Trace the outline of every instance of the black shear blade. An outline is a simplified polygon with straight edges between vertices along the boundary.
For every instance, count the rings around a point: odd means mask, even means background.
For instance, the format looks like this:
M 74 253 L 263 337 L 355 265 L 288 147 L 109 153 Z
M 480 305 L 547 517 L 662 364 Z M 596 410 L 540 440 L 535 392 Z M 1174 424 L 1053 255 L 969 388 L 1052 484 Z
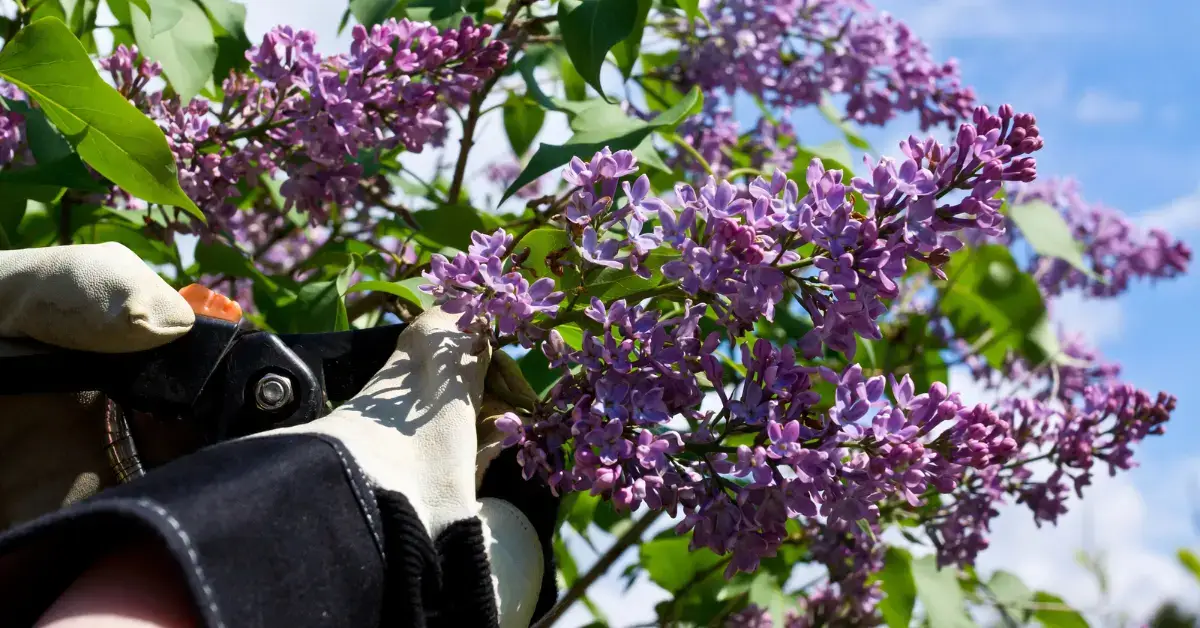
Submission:
M 384 326 L 339 332 L 281 335 L 280 340 L 311 368 L 324 388 L 327 400 L 336 404 L 346 401 L 358 394 L 385 364 L 395 350 L 400 333 L 407 327 L 403 324 Z

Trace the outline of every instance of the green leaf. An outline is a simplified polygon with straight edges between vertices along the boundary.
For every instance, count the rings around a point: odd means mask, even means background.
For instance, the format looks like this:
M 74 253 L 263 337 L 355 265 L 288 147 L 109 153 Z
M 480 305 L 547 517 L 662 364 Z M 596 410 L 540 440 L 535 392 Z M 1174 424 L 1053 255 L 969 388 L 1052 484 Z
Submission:
M 617 61 L 618 68 L 626 79 L 630 78 L 640 52 L 643 36 L 648 15 L 652 5 L 652 0 L 637 0 L 637 6 L 636 18 L 632 33 L 613 49 L 613 53 Z
M 587 97 L 587 84 L 585 80 L 572 64 L 569 58 L 564 56 L 560 62 L 560 75 L 563 83 L 565 95 L 568 101 L 584 101 Z
M 198 242 L 195 249 L 194 256 L 202 274 L 225 275 L 230 277 L 249 278 L 255 278 L 272 286 L 271 280 L 264 275 L 247 255 L 239 249 L 219 242 Z
M 622 122 L 616 131 L 608 131 L 598 128 L 590 128 L 577 132 L 568 143 L 563 145 L 541 143 L 526 167 L 504 194 L 501 202 L 532 181 L 558 167 L 569 162 L 572 157 L 589 158 L 603 148 L 607 147 L 612 151 L 636 149 L 654 130 L 674 127 L 702 106 L 702 97 L 698 89 L 693 87 L 686 97 L 670 109 L 660 114 L 648 122 Z M 611 123 L 615 119 L 607 109 L 598 109 L 595 114 L 603 115 L 605 120 Z M 577 115 L 582 116 L 594 110 L 589 109 Z
M 514 66 L 515 70 L 520 73 L 526 84 L 526 96 L 533 99 L 546 110 L 555 111 L 560 110 L 559 104 L 553 99 L 544 93 L 537 81 L 534 71 L 552 57 L 551 50 L 545 47 L 532 47 L 527 49 Z
M 1034 593 L 1015 575 L 1005 571 L 996 571 L 988 582 L 987 587 L 997 604 L 1009 617 L 1017 620 L 1023 624 L 1028 620 L 1031 605 L 1034 599 Z
M 156 34 L 150 20 L 136 11 L 132 16 L 132 27 L 140 52 L 150 59 L 161 63 L 164 73 L 184 103 L 199 93 L 211 78 L 217 59 L 218 49 L 208 16 L 194 0 L 150 0 L 155 13 L 160 15 L 168 11 L 179 11 L 180 17 L 171 28 Z
M 561 370 L 550 368 L 548 360 L 538 347 L 524 354 L 518 361 L 523 376 L 539 397 L 544 397 L 546 393 L 558 380 L 562 374 Z
M 399 0 L 349 0 L 349 7 L 350 11 L 358 23 L 368 27 L 381 23 L 387 19 L 399 3 Z
M 642 544 L 639 550 L 640 562 L 647 572 L 651 580 L 669 592 L 675 592 L 681 589 L 699 574 L 711 568 L 721 561 L 720 557 L 706 548 L 701 548 L 695 551 L 689 551 L 690 537 L 671 536 L 664 538 L 657 538 Z
M 1196 554 L 1187 549 L 1179 549 L 1177 555 L 1179 561 L 1196 579 L 1200 583 L 1200 558 L 1197 557 Z
M 663 277 L 660 271 L 662 265 L 679 257 L 679 252 L 667 249 L 659 249 L 650 253 L 644 264 L 651 272 L 651 278 L 644 278 L 630 273 L 625 269 L 617 269 L 607 268 L 586 281 L 584 297 L 579 300 L 577 307 L 585 307 L 594 296 L 604 302 L 608 303 L 657 286 L 662 283 Z
M 566 585 L 568 587 L 574 584 L 578 577 L 578 568 L 573 556 L 570 553 L 566 546 L 561 534 L 555 534 L 553 540 L 553 549 L 556 560 L 556 563 Z
M 27 199 L 6 195 L 0 195 L 0 245 L 2 249 L 19 248 L 22 243 L 19 237 L 18 229 L 25 215 L 28 203 Z
M 443 246 L 465 251 L 469 245 L 472 231 L 485 231 L 484 223 L 478 212 L 468 205 L 458 204 L 443 206 L 439 208 L 414 212 L 413 217 L 421 228 L 416 234 L 416 239 L 435 246 Z
M 245 28 L 246 12 L 246 5 L 231 0 L 197 0 L 207 12 L 213 21 L 223 29 L 225 33 L 237 38 L 246 38 Z
M 294 333 L 316 333 L 330 331 L 341 331 L 349 328 L 348 316 L 343 298 L 348 288 L 349 279 L 355 270 L 360 259 L 355 255 L 349 265 L 333 280 L 309 282 L 301 287 L 297 293 L 296 300 L 293 309 L 297 311 L 292 321 Z
M 31 186 L 59 191 L 63 188 L 69 188 L 94 192 L 106 192 L 108 188 L 92 177 L 75 155 L 71 155 L 59 160 L 41 163 L 28 167 L 0 170 L 0 183 L 5 184 L 5 190 L 11 185 L 22 187 Z M 50 195 L 50 199 L 32 195 L 26 197 L 41 200 L 51 200 L 57 197 L 57 192 Z
M 842 131 L 843 135 L 850 144 L 862 150 L 870 150 L 872 146 L 859 134 L 858 134 L 848 122 L 844 120 L 829 98 L 827 93 L 822 98 L 819 108 L 820 113 L 830 122 Z
M 910 624 L 916 597 L 916 588 L 912 571 L 912 558 L 909 552 L 901 548 L 889 547 L 886 554 L 884 567 L 879 573 L 885 598 L 879 602 L 879 610 L 889 628 L 907 628 Z
M 124 245 L 147 263 L 166 265 L 174 263 L 177 259 L 177 253 L 174 247 L 159 240 L 150 239 L 143 230 L 126 225 L 111 222 L 92 225 L 73 233 L 72 241 L 78 244 L 88 244 L 108 242 L 117 242 Z
M 570 323 L 556 326 L 555 328 L 562 337 L 564 342 L 573 349 L 577 350 L 581 349 L 583 341 L 583 330 L 577 325 Z
M 503 122 L 509 140 L 515 154 L 519 157 L 523 156 L 528 150 L 534 139 L 542 127 L 545 117 L 545 110 L 533 102 L 511 93 L 503 108 Z
M 1090 267 L 1084 262 L 1082 245 L 1074 239 L 1069 226 L 1058 211 L 1053 206 L 1041 201 L 1035 201 L 1011 206 L 1008 214 L 1031 247 L 1040 255 L 1062 259 L 1077 269 L 1093 278 L 1097 277 Z
M 567 522 L 578 532 L 582 534 L 586 533 L 594 517 L 594 514 L 601 497 L 592 495 L 587 492 L 577 492 L 570 494 L 575 498 L 566 516 Z
M 922 603 L 930 625 L 940 628 L 969 628 L 975 625 L 966 612 L 965 600 L 957 579 L 955 570 L 951 567 L 939 570 L 934 556 L 923 556 L 912 561 L 912 575 L 918 597 Z
M 1020 269 L 1007 248 L 999 245 L 989 245 L 958 251 L 946 266 L 947 276 L 954 279 L 945 289 L 941 306 L 958 336 L 968 341 L 993 365 L 1000 367 L 1008 350 L 1014 350 L 1035 365 L 1060 355 L 1055 334 L 1050 327 L 1043 298 L 1035 280 Z
M 1089 628 L 1089 624 L 1078 611 L 1073 610 L 1058 596 L 1048 593 L 1039 591 L 1034 596 L 1034 602 L 1040 606 L 1034 613 L 1034 617 L 1046 628 Z M 1053 608 L 1044 608 L 1048 606 Z
M 382 292 L 397 296 L 418 307 L 423 311 L 428 310 L 433 304 L 433 296 L 419 289 L 419 286 L 429 282 L 423 278 L 417 277 L 396 282 L 380 281 L 363 281 L 350 286 L 345 292 L 349 293 L 369 291 Z
M 128 192 L 150 202 L 177 206 L 203 221 L 203 214 L 180 188 L 173 156 L 160 129 L 100 77 L 83 47 L 61 21 L 48 17 L 24 28 L 0 51 L 0 75 L 20 88 L 40 105 L 48 118 L 68 139 L 85 161 L 101 174 Z
M 572 247 L 570 236 L 564 229 L 552 227 L 540 227 L 526 234 L 514 247 L 513 251 L 519 254 L 528 247 L 529 252 L 522 267 L 532 271 L 534 278 L 553 277 L 548 265 L 549 254 Z
M 581 76 L 603 96 L 604 92 L 600 80 L 600 71 L 608 51 L 631 35 L 638 21 L 640 3 L 632 0 L 559 0 L 558 17 L 564 45 L 572 63 Z
M 684 10 L 685 14 L 690 21 L 698 19 L 704 22 L 705 25 L 710 25 L 708 19 L 699 8 L 699 4 L 700 0 L 677 0 L 678 6 Z
M 783 618 L 789 610 L 796 609 L 795 597 L 787 595 L 783 592 L 782 586 L 783 582 L 767 571 L 760 571 L 753 576 L 747 592 L 747 602 L 756 605 L 760 608 L 767 610 L 772 618 Z

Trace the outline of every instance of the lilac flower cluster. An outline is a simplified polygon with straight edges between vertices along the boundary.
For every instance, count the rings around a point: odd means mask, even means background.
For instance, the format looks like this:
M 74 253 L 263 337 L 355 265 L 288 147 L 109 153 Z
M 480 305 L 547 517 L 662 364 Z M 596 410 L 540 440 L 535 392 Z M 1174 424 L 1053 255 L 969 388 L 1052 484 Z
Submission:
M 1144 230 L 1119 212 L 1105 206 L 1085 202 L 1073 180 L 1051 179 L 1017 187 L 1011 199 L 1014 204 L 1035 201 L 1046 202 L 1062 213 L 1077 241 L 1083 243 L 1085 258 L 1099 279 L 1092 278 L 1058 258 L 1036 258 L 1031 269 L 1042 288 L 1048 295 L 1057 295 L 1068 289 L 1079 288 L 1096 297 L 1113 297 L 1126 291 L 1132 281 L 1145 278 L 1152 280 L 1174 278 L 1186 272 L 1193 254 L 1187 244 L 1170 236 L 1166 231 L 1156 228 Z
M 119 89 L 136 104 L 142 104 L 163 129 L 177 158 L 183 190 L 204 210 L 216 232 L 236 230 L 243 193 L 237 187 L 241 181 L 283 180 L 279 190 L 288 208 L 307 212 L 314 225 L 324 221 L 330 212 L 346 212 L 365 198 L 364 166 L 374 155 L 397 149 L 419 152 L 425 144 L 438 141 L 444 131 L 445 106 L 466 103 L 472 91 L 506 63 L 507 44 L 490 39 L 492 28 L 465 19 L 460 28 L 441 32 L 427 23 L 391 20 L 369 28 L 354 26 L 350 54 L 322 57 L 315 52 L 315 34 L 281 25 L 265 35 L 262 42 L 247 52 L 252 75 L 233 74 L 224 81 L 221 104 L 198 99 L 185 103 L 142 92 L 148 81 L 160 74 L 160 68 L 139 58 L 135 49 L 120 48 L 102 63 Z
M 933 525 L 941 564 L 971 565 L 980 551 L 986 548 L 990 523 L 999 513 L 998 506 L 1011 501 L 1027 505 L 1037 523 L 1055 523 L 1067 510 L 1067 501 L 1073 493 L 1081 498 L 1100 462 L 1110 474 L 1134 468 L 1133 447 L 1149 436 L 1162 434 L 1177 401 L 1164 392 L 1154 396 L 1120 380 L 1120 366 L 1106 361 L 1079 337 L 1064 335 L 1061 350 L 1069 360 L 1055 367 L 1055 373 L 1029 373 L 1030 366 L 1018 358 L 1010 358 L 1001 370 L 992 368 L 976 356 L 966 355 L 968 366 L 985 387 L 998 390 L 1004 381 L 1026 381 L 1031 389 L 998 401 L 995 416 L 1007 426 L 1020 454 L 1012 458 L 1013 464 L 973 471 L 938 515 Z M 1045 471 L 1036 474 L 1031 461 L 1040 461 Z
M 815 158 L 806 172 L 807 194 L 802 196 L 798 185 L 777 170 L 770 182 L 757 179 L 744 190 L 711 178 L 699 191 L 683 183 L 675 187 L 677 209 L 649 195 L 649 180 L 643 176 L 631 184 L 618 179 L 636 171 L 636 162 L 629 151 L 597 153 L 590 162 L 573 159 L 563 177 L 577 189 L 568 201 L 564 217 L 581 233 L 580 257 L 585 265 L 619 268 L 626 265 L 644 278 L 652 274 L 646 263 L 651 251 L 663 244 L 680 252 L 680 258 L 663 263 L 660 271 L 687 295 L 705 299 L 735 336 L 762 318 L 772 321 L 774 309 L 784 297 L 785 282 L 798 282 L 801 302 L 816 325 L 801 347 L 808 358 L 820 353 L 822 344 L 853 358 L 857 335 L 877 340 L 881 335 L 877 320 L 886 309 L 883 300 L 895 297 L 909 257 L 923 260 L 940 273 L 939 267 L 962 243 L 954 234 L 965 229 L 1000 235 L 1005 227 L 996 195 L 1004 181 L 1031 181 L 1037 174 L 1031 154 L 1043 146 L 1032 115 L 1016 114 L 1006 104 L 993 116 L 984 106 L 976 109 L 971 123 L 962 125 L 952 146 L 913 137 L 901 145 L 905 159 L 868 162 L 870 178 L 844 183 L 841 171 L 829 171 Z M 817 247 L 812 256 L 802 258 L 796 250 L 811 243 Z M 810 265 L 816 269 L 815 276 L 797 273 Z M 624 191 L 627 203 L 616 204 L 617 191 Z M 646 227 L 656 217 L 659 224 L 651 230 Z
M 10 111 L 7 106 L 0 105 L 0 168 L 16 161 L 22 151 L 24 142 L 24 116 L 16 112 Z M 23 100 L 23 94 L 14 86 L 0 80 L 0 97 L 10 100 Z
M 533 317 L 539 313 L 554 317 L 564 294 L 554 291 L 555 281 L 549 278 L 538 279 L 531 284 L 519 271 L 513 269 L 511 256 L 514 237 L 499 229 L 489 236 L 475 232 L 467 253 L 459 253 L 452 261 L 439 254 L 432 255 L 429 270 L 423 273 L 430 283 L 420 287 L 435 297 L 446 311 L 460 314 L 459 326 L 464 329 L 491 328 L 493 321 L 501 334 L 517 334 L 527 346 L 540 335 L 532 325 Z
M 557 491 L 586 490 L 609 497 L 620 510 L 643 505 L 683 516 L 677 531 L 692 533 L 692 545 L 732 556 L 726 574 L 755 570 L 762 558 L 772 556 L 787 536 L 787 520 L 822 517 L 838 530 L 855 529 L 860 520 L 873 525 L 879 520 L 878 502 L 893 496 L 916 505 L 928 490 L 947 492 L 956 489 L 965 470 L 1003 463 L 1014 452 L 1006 425 L 985 407 L 967 408 L 940 383 L 918 396 L 909 377 L 890 383 L 895 404 L 886 400 L 883 376 L 867 378 L 856 364 L 837 374 L 826 368 L 799 366 L 792 348 L 779 348 L 762 339 L 738 350 L 746 378 L 736 393 L 715 386 L 722 408 L 717 412 L 699 412 L 705 382 L 724 382 L 726 367 L 717 353 L 721 333 L 714 332 L 702 340 L 698 329 L 707 306 L 687 303 L 673 316 L 620 300 L 608 305 L 594 299 L 585 312 L 603 333 L 584 332 L 582 348 L 572 351 L 554 329 L 541 347 L 551 364 L 564 370 L 547 406 L 527 424 L 512 417 L 500 423 L 527 476 L 540 475 Z M 835 386 L 833 407 L 821 411 L 813 377 L 821 377 Z M 682 419 L 692 428 L 681 433 L 670 426 Z M 846 561 L 830 547 L 829 563 Z
M 957 64 L 952 60 L 940 64 L 931 59 L 927 46 L 900 21 L 876 10 L 865 0 L 779 0 L 771 3 L 752 0 L 712 0 L 703 9 L 711 27 L 698 22 L 682 24 L 679 33 L 682 48 L 679 63 L 683 83 L 710 91 L 721 88 L 732 94 L 740 89 L 762 99 L 771 109 L 783 109 L 819 103 L 826 91 L 847 97 L 846 118 L 860 123 L 881 125 L 903 112 L 917 112 L 923 130 L 942 124 L 950 125 L 970 114 L 975 99 L 973 91 L 961 83 Z

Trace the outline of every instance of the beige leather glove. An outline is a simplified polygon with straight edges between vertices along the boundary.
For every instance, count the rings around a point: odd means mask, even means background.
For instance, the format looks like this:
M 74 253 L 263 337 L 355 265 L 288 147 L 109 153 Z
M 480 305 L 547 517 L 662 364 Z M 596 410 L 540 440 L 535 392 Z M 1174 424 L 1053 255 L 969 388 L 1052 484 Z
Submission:
M 406 495 L 432 538 L 436 539 L 449 524 L 477 516 L 490 531 L 489 550 L 502 627 L 528 627 L 537 602 L 543 575 L 543 557 L 539 537 L 526 517 L 510 503 L 497 499 L 477 500 L 477 460 L 481 455 L 494 456 L 490 447 L 480 447 L 476 433 L 491 356 L 487 339 L 457 330 L 457 316 L 435 308 L 417 317 L 400 336 L 392 357 L 360 394 L 325 417 L 303 425 L 266 432 L 259 436 L 283 433 L 323 433 L 343 441 L 374 486 Z
M 477 515 L 491 534 L 487 540 L 502 626 L 528 626 L 542 581 L 543 557 L 537 534 L 521 512 L 503 500 L 477 500 L 477 455 L 494 456 L 494 447 L 480 446 L 475 433 L 491 356 L 486 341 L 457 332 L 453 317 L 436 310 L 420 316 L 401 336 L 395 354 L 362 393 L 323 419 L 285 431 L 320 432 L 339 438 L 377 487 L 405 493 L 433 538 L 452 522 Z M 66 348 L 104 352 L 141 350 L 159 346 L 186 333 L 195 320 L 189 303 L 124 246 L 110 243 L 0 252 L 0 337 L 30 338 Z M 0 525 L 9 526 L 88 496 L 115 481 L 103 450 L 102 407 L 94 395 L 0 397 Z M 15 348 L 0 341 L 0 355 Z
M 99 352 L 137 351 L 160 346 L 188 332 L 195 319 L 189 304 L 133 253 L 118 243 L 0 251 L 0 357 L 20 349 L 2 338 L 29 338 L 65 348 Z M 109 467 L 103 445 L 103 402 L 95 394 L 0 397 L 0 526 L 6 528 L 84 498 L 117 481 Z

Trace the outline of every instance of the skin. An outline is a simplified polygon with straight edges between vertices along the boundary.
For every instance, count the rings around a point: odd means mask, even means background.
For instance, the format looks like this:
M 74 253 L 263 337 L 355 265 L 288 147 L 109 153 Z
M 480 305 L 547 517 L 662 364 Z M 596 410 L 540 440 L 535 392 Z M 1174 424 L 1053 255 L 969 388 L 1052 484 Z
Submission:
M 194 611 L 183 577 L 166 552 L 156 545 L 146 544 L 125 549 L 101 559 L 75 581 L 39 620 L 34 628 L 196 628 L 202 624 Z

